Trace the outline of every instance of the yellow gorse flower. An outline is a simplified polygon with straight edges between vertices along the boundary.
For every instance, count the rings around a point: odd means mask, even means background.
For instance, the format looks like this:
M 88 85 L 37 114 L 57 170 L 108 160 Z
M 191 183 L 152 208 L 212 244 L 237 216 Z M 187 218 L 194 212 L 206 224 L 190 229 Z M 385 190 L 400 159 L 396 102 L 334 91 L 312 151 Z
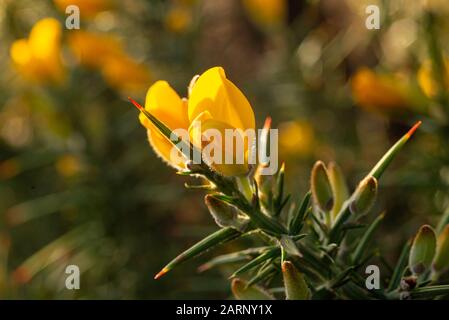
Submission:
M 90 68 L 100 68 L 105 62 L 105 58 L 118 55 L 123 52 L 123 46 L 119 39 L 113 35 L 79 30 L 71 31 L 67 36 L 67 41 L 69 46 L 79 63 Z
M 314 131 L 312 127 L 308 122 L 299 120 L 293 120 L 284 122 L 279 125 L 279 145 L 282 153 L 288 156 L 306 156 L 310 155 L 313 150 L 314 144 L 316 143 Z
M 409 104 L 409 101 L 405 87 L 401 85 L 399 79 L 385 75 L 379 75 L 367 68 L 360 68 L 352 78 L 351 81 L 352 94 L 355 101 L 358 105 L 370 111 L 381 113 L 396 113 L 405 110 Z
M 287 14 L 287 0 L 243 0 L 242 4 L 244 8 L 247 12 L 251 19 L 260 26 L 269 28 L 274 27 L 281 25 L 285 21 Z
M 437 94 L 438 86 L 435 82 L 434 77 L 432 73 L 432 65 L 430 60 L 426 60 L 422 65 L 418 71 L 417 76 L 418 81 L 421 88 L 427 97 L 435 97 Z M 443 73 L 445 78 L 444 77 L 446 88 L 440 88 L 449 90 L 449 59 L 444 59 L 445 69 Z
M 200 148 L 204 146 L 204 140 L 201 141 L 202 134 L 209 129 L 217 129 L 223 137 L 226 129 L 245 131 L 249 129 L 255 130 L 255 120 L 253 111 L 250 104 L 244 94 L 227 78 L 222 67 L 213 67 L 202 74 L 190 87 L 189 100 L 183 99 L 164 81 L 158 81 L 150 87 L 146 96 L 145 109 L 165 124 L 170 130 L 181 129 L 188 130 L 191 143 Z M 157 130 L 142 113 L 139 120 L 148 130 L 149 141 L 155 152 L 173 167 L 180 169 L 186 167 L 184 162 L 175 163 L 170 156 L 174 145 Z M 241 164 L 234 163 L 226 165 L 224 161 L 211 164 L 212 168 L 226 176 L 234 176 L 246 174 L 248 170 L 247 158 L 250 142 L 245 140 L 244 152 L 245 162 Z M 224 144 L 223 138 L 221 147 L 223 160 L 227 153 L 232 153 L 235 160 L 235 150 Z M 201 126 L 201 133 L 196 126 L 199 122 Z M 213 141 L 207 141 L 211 143 L 218 143 Z
M 126 53 L 123 45 L 119 38 L 113 34 L 104 34 L 79 30 L 70 32 L 68 36 L 68 44 L 80 64 L 87 67 L 100 70 L 105 80 L 110 86 L 127 93 L 139 92 L 145 89 L 151 80 L 151 77 L 147 67 L 135 60 Z
M 192 8 L 184 5 L 173 5 L 169 10 L 165 16 L 164 23 L 167 29 L 173 32 L 178 33 L 182 33 L 188 30 L 192 24 Z
M 62 32 L 60 23 L 56 19 L 50 18 L 46 18 L 39 21 L 33 26 L 28 39 L 21 39 L 14 42 L 10 49 L 11 58 L 18 71 L 25 77 L 31 80 L 41 83 L 58 83 L 63 80 L 65 72 L 60 55 L 61 49 L 61 34 Z

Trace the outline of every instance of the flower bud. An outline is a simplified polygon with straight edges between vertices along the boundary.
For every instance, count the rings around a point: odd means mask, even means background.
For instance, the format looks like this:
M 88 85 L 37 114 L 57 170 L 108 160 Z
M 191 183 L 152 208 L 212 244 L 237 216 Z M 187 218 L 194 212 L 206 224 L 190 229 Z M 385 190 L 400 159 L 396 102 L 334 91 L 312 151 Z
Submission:
M 400 284 L 400 289 L 403 291 L 409 291 L 415 288 L 417 284 L 417 277 L 415 276 L 408 276 L 410 277 L 405 277 L 401 279 Z
M 418 275 L 426 271 L 430 266 L 435 255 L 436 243 L 436 237 L 434 232 L 432 228 L 427 225 L 423 225 L 420 229 L 414 239 L 412 245 L 410 252 L 409 259 L 409 267 L 414 274 Z
M 282 270 L 285 288 L 286 296 L 287 300 L 308 300 L 310 297 L 310 291 L 304 278 L 303 274 L 299 272 L 295 266 L 289 261 L 282 262 Z
M 237 300 L 274 300 L 273 296 L 269 293 L 261 288 L 255 285 L 247 286 L 247 282 L 243 280 L 235 277 L 232 281 L 231 287 L 233 294 Z
M 350 204 L 350 209 L 352 213 L 360 215 L 364 214 L 370 210 L 373 205 L 377 195 L 377 188 L 378 186 L 376 178 L 369 176 L 361 181 L 358 186 L 354 193 L 353 198 Z
M 332 217 L 335 219 L 339 212 L 345 200 L 349 197 L 349 193 L 345 178 L 339 166 L 336 163 L 332 162 L 328 164 L 328 174 L 333 194 L 334 202 L 332 210 Z
M 312 170 L 311 177 L 311 189 L 314 201 L 323 211 L 328 211 L 332 209 L 334 200 L 330 183 L 326 167 L 322 161 L 317 161 L 314 166 Z
M 449 224 L 445 226 L 445 227 L 441 233 L 438 237 L 437 241 L 437 245 L 436 252 L 433 263 L 433 269 L 438 272 L 443 271 L 449 267 Z
M 217 224 L 221 227 L 231 227 L 241 232 L 244 232 L 249 222 L 249 219 L 239 213 L 239 210 L 235 207 L 218 199 L 212 195 L 209 194 L 205 196 L 205 202 L 212 216 Z

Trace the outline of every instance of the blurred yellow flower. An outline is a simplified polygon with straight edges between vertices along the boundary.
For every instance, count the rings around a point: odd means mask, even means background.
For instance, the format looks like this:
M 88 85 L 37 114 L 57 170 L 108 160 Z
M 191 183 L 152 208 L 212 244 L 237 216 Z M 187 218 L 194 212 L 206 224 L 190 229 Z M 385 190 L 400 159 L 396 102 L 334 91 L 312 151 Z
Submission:
M 14 42 L 10 49 L 10 55 L 13 62 L 19 72 L 27 79 L 41 83 L 59 83 L 63 81 L 65 72 L 60 55 L 61 47 L 61 34 L 62 32 L 60 23 L 55 18 L 46 18 L 39 21 L 33 26 L 28 39 L 21 39 Z
M 435 82 L 433 74 L 431 61 L 427 59 L 422 65 L 418 71 L 417 77 L 420 86 L 424 93 L 429 97 L 433 97 L 437 95 L 438 86 Z M 445 75 L 446 89 L 449 89 L 449 59 L 445 59 Z
M 289 155 L 295 155 L 306 156 L 310 154 L 313 150 L 314 138 L 314 133 L 313 129 L 311 125 L 304 121 L 287 121 L 289 122 L 284 122 L 279 125 L 279 143 L 281 152 L 284 152 Z
M 122 54 L 123 48 L 121 41 L 116 36 L 109 34 L 104 34 L 79 30 L 77 31 L 71 31 L 67 37 L 68 44 L 80 64 L 94 68 L 99 68 L 105 63 L 105 58 Z
M 122 92 L 129 93 L 139 92 L 146 89 L 151 81 L 151 76 L 146 66 L 138 62 L 123 53 L 122 55 L 115 55 L 105 58 L 105 62 L 102 68 L 102 74 L 106 82 L 111 86 Z
M 81 164 L 80 160 L 75 156 L 70 154 L 66 154 L 61 156 L 56 160 L 55 166 L 57 171 L 61 176 L 66 177 L 70 177 L 74 176 L 80 172 L 81 170 Z
M 81 18 L 90 18 L 103 11 L 110 10 L 113 6 L 113 1 L 109 0 L 53 0 L 56 7 L 61 11 L 65 13 L 66 8 L 70 5 L 76 5 L 79 9 Z
M 88 67 L 100 70 L 105 80 L 110 86 L 115 88 L 120 91 L 130 94 L 144 90 L 148 85 L 151 80 L 150 72 L 146 66 L 136 61 L 125 53 L 123 47 L 122 43 L 118 37 L 112 34 L 104 34 L 85 31 L 72 31 L 68 36 L 68 43 L 79 63 Z
M 222 67 L 213 67 L 202 74 L 190 88 L 189 101 L 181 99 L 166 81 L 159 81 L 149 88 L 146 99 L 145 109 L 154 115 L 172 130 L 179 129 L 188 130 L 191 142 L 200 149 L 205 141 L 201 141 L 201 136 L 207 129 L 217 129 L 225 138 L 224 129 L 255 130 L 255 123 L 254 114 L 250 104 L 243 94 L 231 81 L 227 79 Z M 173 146 L 170 141 L 158 133 L 155 127 L 141 113 L 140 121 L 148 130 L 150 143 L 155 150 L 163 159 L 176 168 L 184 168 L 184 163 L 173 163 L 170 156 Z M 213 163 L 212 167 L 217 171 L 226 176 L 244 175 L 248 170 L 247 161 L 239 165 L 235 161 L 231 164 L 225 164 L 225 160 L 220 163 Z M 235 149 L 230 150 L 229 146 L 225 145 L 223 139 L 221 147 L 223 160 L 226 154 L 232 154 L 235 160 Z M 247 160 L 249 146 L 248 141 L 245 139 L 245 160 Z M 196 126 L 199 122 L 201 126 L 201 133 Z
M 173 32 L 178 33 L 182 33 L 188 30 L 192 23 L 192 9 L 184 5 L 173 5 L 169 10 L 165 18 L 164 22 L 167 29 Z
M 389 75 L 379 75 L 367 68 L 360 68 L 351 79 L 352 94 L 356 103 L 367 110 L 380 113 L 391 113 L 389 114 L 405 111 L 409 105 L 409 101 L 406 89 L 403 85 L 400 79 Z
M 252 20 L 260 26 L 269 28 L 281 25 L 285 21 L 287 13 L 287 0 L 243 0 L 243 5 L 248 14 Z

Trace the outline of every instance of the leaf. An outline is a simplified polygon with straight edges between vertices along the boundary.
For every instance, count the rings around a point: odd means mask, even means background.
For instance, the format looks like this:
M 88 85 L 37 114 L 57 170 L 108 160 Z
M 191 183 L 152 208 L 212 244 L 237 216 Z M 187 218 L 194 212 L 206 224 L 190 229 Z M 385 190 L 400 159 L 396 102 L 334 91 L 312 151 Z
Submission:
M 278 271 L 273 265 L 270 261 L 266 261 L 270 263 L 268 266 L 264 266 L 260 269 L 258 273 L 248 281 L 247 286 L 251 286 L 260 282 L 268 280 L 271 277 L 278 273 Z
M 227 227 L 228 228 L 223 228 L 211 234 L 194 245 L 179 255 L 165 266 L 154 278 L 158 279 L 177 266 L 182 263 L 192 258 L 197 256 L 202 253 L 221 243 L 225 243 L 235 239 L 241 235 L 241 233 L 233 228 Z
M 410 130 L 391 147 L 378 162 L 367 176 L 372 176 L 378 180 L 397 154 L 418 128 L 422 122 L 418 121 Z
M 412 241 L 408 241 L 404 246 L 402 250 L 399 258 L 395 268 L 389 284 L 388 291 L 391 291 L 397 288 L 399 285 L 405 269 L 407 266 L 408 262 L 408 258 L 411 246 Z
M 273 202 L 275 214 L 279 214 L 281 210 L 281 205 L 283 201 L 284 187 L 285 166 L 285 163 L 282 163 L 278 173 L 277 175 L 275 191 L 274 196 L 274 200 Z
M 272 247 L 257 257 L 241 267 L 232 274 L 230 278 L 233 278 L 259 265 L 267 260 L 272 258 L 280 254 L 280 251 L 278 247 Z
M 326 167 L 322 161 L 317 161 L 313 167 L 311 175 L 311 189 L 314 201 L 325 213 L 332 209 L 334 200 L 332 191 Z
M 306 213 L 309 206 L 311 196 L 311 192 L 309 191 L 304 197 L 302 201 L 297 213 L 292 218 L 289 224 L 289 232 L 291 235 L 295 235 L 299 233 L 301 231 Z
M 376 178 L 369 176 L 362 180 L 351 198 L 351 202 L 350 203 L 349 208 L 352 214 L 362 215 L 366 213 L 370 210 L 374 203 L 377 195 L 378 184 Z
M 437 226 L 436 231 L 437 234 L 440 234 L 443 230 L 448 223 L 449 225 L 449 208 L 447 208 L 447 209 L 441 217 Z
M 330 182 L 334 200 L 334 202 L 331 213 L 333 220 L 334 220 L 339 212 L 345 200 L 349 198 L 349 192 L 345 178 L 339 166 L 336 163 L 332 162 L 328 166 L 328 174 Z
M 434 298 L 438 296 L 445 295 L 449 294 L 449 285 L 440 285 L 436 286 L 432 286 L 424 287 L 417 288 L 412 291 L 411 292 L 411 297 L 414 298 L 430 299 Z
M 440 272 L 448 268 L 449 266 L 449 225 L 446 225 L 446 226 L 443 230 L 438 237 L 437 241 L 437 245 L 436 252 L 432 266 L 433 268 L 436 272 Z
M 240 251 L 222 255 L 216 257 L 212 259 L 198 267 L 198 272 L 203 272 L 215 267 L 226 264 L 236 263 L 246 261 L 250 259 L 256 255 L 260 255 L 264 251 L 270 247 L 265 246 L 261 247 L 252 248 Z
M 367 248 L 369 241 L 377 227 L 383 219 L 386 213 L 382 213 L 377 217 L 365 232 L 362 237 L 357 246 L 352 257 L 352 260 L 354 264 L 358 264 L 364 253 Z
M 212 216 L 217 224 L 221 227 L 231 227 L 243 233 L 247 228 L 250 221 L 248 218 L 240 214 L 237 208 L 227 203 L 220 200 L 213 195 L 209 194 L 205 196 L 205 202 Z
M 286 298 L 288 300 L 307 300 L 311 298 L 311 293 L 304 278 L 304 275 L 298 271 L 294 265 L 289 261 L 284 261 L 282 264 L 282 270 L 285 288 Z
M 391 147 L 377 163 L 366 177 L 372 176 L 378 180 L 397 154 L 414 133 L 421 124 L 421 121 L 418 121 L 410 130 Z M 330 242 L 336 242 L 342 238 L 341 228 L 351 216 L 351 212 L 349 208 L 350 201 L 345 201 L 340 211 L 337 216 L 329 235 Z
M 420 229 L 415 237 L 410 251 L 409 260 L 409 266 L 411 270 L 414 274 L 418 275 L 424 272 L 429 268 L 431 264 L 435 254 L 436 244 L 436 237 L 434 232 L 432 228 L 427 225 L 423 225 Z
M 293 256 L 302 257 L 302 255 L 297 246 L 296 245 L 295 241 L 289 236 L 287 235 L 282 235 L 280 239 L 280 244 L 282 247 L 289 255 Z
M 267 291 L 256 285 L 251 286 L 247 286 L 247 282 L 238 278 L 232 280 L 231 287 L 233 294 L 237 300 L 274 300 L 274 297 Z

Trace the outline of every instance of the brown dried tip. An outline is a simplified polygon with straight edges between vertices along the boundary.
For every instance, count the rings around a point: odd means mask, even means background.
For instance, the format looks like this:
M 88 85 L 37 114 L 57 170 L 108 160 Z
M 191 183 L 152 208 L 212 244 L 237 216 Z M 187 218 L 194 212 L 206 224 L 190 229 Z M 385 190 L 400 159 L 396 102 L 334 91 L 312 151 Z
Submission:
M 293 269 L 293 265 L 292 264 L 290 261 L 284 261 L 281 266 L 282 270 L 282 272 L 292 271 L 291 270 Z
M 419 122 L 416 122 L 414 126 L 408 131 L 406 135 L 407 139 L 410 138 L 419 127 L 422 123 L 422 121 L 417 121 Z
M 144 109 L 140 104 L 130 97 L 128 97 L 128 100 L 138 109 L 140 110 L 138 111 L 143 111 Z
M 160 278 L 168 272 L 170 270 L 167 268 L 163 268 L 159 273 L 155 275 L 154 279 L 156 280 Z

